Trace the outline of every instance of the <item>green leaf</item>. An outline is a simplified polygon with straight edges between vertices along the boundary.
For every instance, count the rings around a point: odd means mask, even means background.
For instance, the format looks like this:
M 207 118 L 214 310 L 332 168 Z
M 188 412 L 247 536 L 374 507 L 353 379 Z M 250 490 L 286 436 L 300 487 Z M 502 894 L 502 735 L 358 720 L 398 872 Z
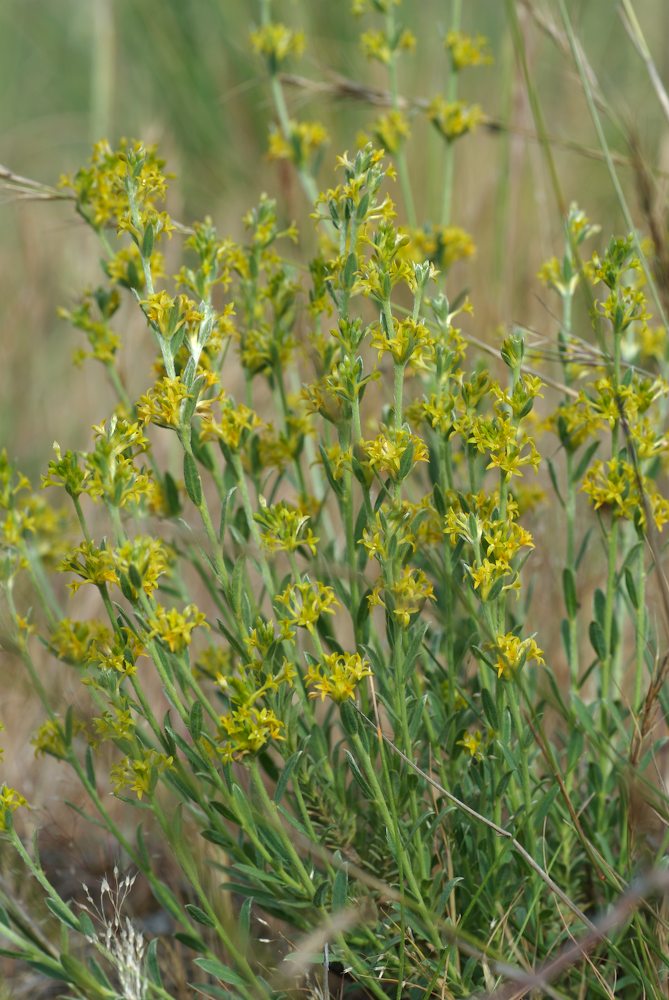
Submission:
M 86 966 L 82 962 L 71 955 L 66 953 L 61 953 L 60 958 L 61 965 L 68 977 L 68 980 L 74 984 L 80 989 L 85 988 L 87 997 L 93 1000 L 98 997 L 102 998 L 111 996 L 109 992 L 106 988 L 102 987 Z
M 85 765 L 87 778 L 92 787 L 96 788 L 96 781 L 94 763 L 94 758 L 92 748 L 88 745 L 85 755 Z
M 575 563 L 575 569 L 578 570 L 585 554 L 591 537 L 592 528 L 589 528 L 584 535 Z
M 590 444 L 581 458 L 576 469 L 573 473 L 572 478 L 572 483 L 577 484 L 586 472 L 592 458 L 599 447 L 600 441 L 595 441 Z
M 79 920 L 72 912 L 66 904 L 60 898 L 53 896 L 49 896 L 45 901 L 48 908 L 62 923 L 74 930 L 79 932 L 81 929 Z
M 552 485 L 555 493 L 561 506 L 564 508 L 565 506 L 564 500 L 561 494 L 555 469 L 554 464 L 549 457 L 546 461 Z
M 535 809 L 534 814 L 534 822 L 538 830 L 541 827 L 545 818 L 553 807 L 555 800 L 560 792 L 559 786 L 555 782 Z
M 244 560 L 240 558 L 235 561 L 231 582 L 231 594 L 230 596 L 233 610 L 238 620 L 242 618 L 242 595 L 244 591 L 245 571 L 245 564 Z
M 357 762 L 350 751 L 346 750 L 345 753 L 354 778 L 359 786 L 361 788 L 367 799 L 373 800 L 374 796 L 368 784 L 361 771 Z
M 357 713 L 350 701 L 346 700 L 340 704 L 340 716 L 342 725 L 347 735 L 352 736 L 358 735 L 359 731 L 359 722 Z
M 355 277 L 358 267 L 357 255 L 351 251 L 348 256 L 345 263 L 342 276 L 342 287 L 348 290 L 352 288 L 355 280 Z
M 199 958 L 194 960 L 195 964 L 205 972 L 222 982 L 246 989 L 247 985 L 240 975 L 229 967 L 214 958 Z
M 405 450 L 402 455 L 400 462 L 398 474 L 398 482 L 404 480 L 408 475 L 413 465 L 414 451 L 414 445 L 410 444 Z
M 251 896 L 246 898 L 240 909 L 238 920 L 238 929 L 243 942 L 248 941 L 250 934 L 250 926 L 251 912 L 254 900 Z
M 238 820 L 243 829 L 252 831 L 256 831 L 256 825 L 247 795 L 238 784 L 233 784 L 231 789 L 233 801 Z
M 97 935 L 95 927 L 88 913 L 82 911 L 79 917 L 79 930 L 87 939 L 97 938 Z
M 185 452 L 184 459 L 184 479 L 186 491 L 189 497 L 196 507 L 200 507 L 202 503 L 202 488 L 200 476 L 195 463 L 193 456 Z
M 46 959 L 42 960 L 33 960 L 26 958 L 26 962 L 30 967 L 35 969 L 40 972 L 48 978 L 57 980 L 69 983 L 71 980 L 70 976 L 63 970 L 57 962 L 49 963 Z
M 205 952 L 207 949 L 203 941 L 199 938 L 197 936 L 182 932 L 178 932 L 173 935 L 176 939 L 187 947 L 194 951 L 201 952 Z
M 299 761 L 303 754 L 304 750 L 297 750 L 286 762 L 282 770 L 275 790 L 274 801 L 278 804 L 282 799 L 292 775 Z
M 634 609 L 638 611 L 638 596 L 636 586 L 633 575 L 630 569 L 627 566 L 624 571 L 626 586 L 631 603 Z
M 141 251 L 143 257 L 147 259 L 151 257 L 153 251 L 155 238 L 155 231 L 153 223 L 149 222 L 146 227 L 143 235 Z
M 348 874 L 345 866 L 343 865 L 338 870 L 334 879 L 332 891 L 332 908 L 334 911 L 339 910 L 345 907 L 347 901 L 348 883 Z
M 174 479 L 169 472 L 165 472 L 163 482 L 163 486 L 166 503 L 167 513 L 168 517 L 177 517 L 181 510 L 181 506 L 177 487 Z
M 573 570 L 569 567 L 565 567 L 563 571 L 563 594 L 568 617 L 573 619 L 576 615 L 579 606 L 577 598 L 575 576 Z
M 153 938 L 149 943 L 147 950 L 146 965 L 147 973 L 149 981 L 157 986 L 162 987 L 162 978 L 157 954 L 158 938 Z
M 203 910 L 194 904 L 187 903 L 185 906 L 186 911 L 192 916 L 195 921 L 210 928 L 215 927 L 215 921 Z
M 483 686 L 480 691 L 483 709 L 486 719 L 494 731 L 499 730 L 499 720 L 496 707 L 490 691 Z
M 197 742 L 201 736 L 203 717 L 203 708 L 202 704 L 199 700 L 195 701 L 191 709 L 189 720 L 189 729 L 193 741 Z

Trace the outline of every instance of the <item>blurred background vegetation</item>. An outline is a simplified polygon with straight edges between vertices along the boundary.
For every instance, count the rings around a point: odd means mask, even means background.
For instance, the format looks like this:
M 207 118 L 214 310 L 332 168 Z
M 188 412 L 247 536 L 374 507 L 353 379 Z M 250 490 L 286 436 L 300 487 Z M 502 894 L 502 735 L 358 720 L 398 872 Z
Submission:
M 0 7 L 0 161 L 16 173 L 50 183 L 84 163 L 96 138 L 130 136 L 157 143 L 176 177 L 171 191 L 171 213 L 185 222 L 210 214 L 223 233 L 240 236 L 242 215 L 264 189 L 280 197 L 282 210 L 310 230 L 301 189 L 291 168 L 266 157 L 268 127 L 274 115 L 262 60 L 252 54 L 248 35 L 259 15 L 255 4 L 239 0 L 6 0 Z M 477 256 L 455 270 L 449 295 L 468 287 L 476 312 L 471 329 L 479 338 L 497 343 L 499 325 L 515 321 L 549 335 L 556 326 L 535 272 L 561 245 L 561 221 L 513 38 L 511 11 L 515 10 L 532 88 L 542 111 L 566 204 L 575 199 L 607 235 L 626 230 L 560 24 L 557 0 L 468 0 L 463 6 L 463 30 L 489 37 L 494 65 L 463 74 L 460 96 L 480 103 L 491 123 L 458 146 L 453 222 L 474 234 Z M 91 423 L 101 417 L 99 380 L 73 399 L 69 366 L 80 337 L 57 317 L 57 306 L 70 304 L 84 285 L 97 279 L 97 250 L 68 203 L 20 202 L 9 194 L 0 204 L 0 436 L 12 455 L 34 476 L 44 464 L 54 437 L 73 447 L 85 445 Z M 657 180 L 669 166 L 668 126 L 615 0 L 572 0 L 568 5 L 582 48 L 598 80 L 608 141 L 620 158 L 619 175 L 640 229 L 647 229 L 635 192 L 639 177 L 627 165 L 631 139 L 640 145 L 642 159 Z M 336 76 L 386 89 L 384 68 L 367 61 L 360 48 L 361 20 L 353 16 L 347 0 L 287 0 L 276 4 L 275 18 L 306 31 L 307 52 L 291 69 L 318 84 L 333 82 Z M 419 38 L 417 52 L 402 59 L 400 93 L 412 98 L 431 97 L 444 90 L 448 63 L 442 43 L 452 15 L 451 3 L 423 0 L 404 4 L 401 17 Z M 322 120 L 332 137 L 320 171 L 323 187 L 332 182 L 335 154 L 355 147 L 358 135 L 379 113 L 364 101 L 294 86 L 286 88 L 289 105 L 297 117 Z M 443 181 L 443 143 L 425 119 L 417 116 L 408 150 L 419 223 L 438 217 Z M 642 0 L 636 13 L 661 77 L 669 79 L 669 4 L 664 0 Z

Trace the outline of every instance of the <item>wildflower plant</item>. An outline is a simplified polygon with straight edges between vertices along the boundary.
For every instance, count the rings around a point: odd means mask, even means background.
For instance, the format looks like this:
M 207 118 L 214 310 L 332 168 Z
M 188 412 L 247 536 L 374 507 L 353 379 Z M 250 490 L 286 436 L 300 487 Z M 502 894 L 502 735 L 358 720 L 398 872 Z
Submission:
M 304 185 L 319 252 L 302 260 L 297 228 L 267 195 L 245 215 L 241 239 L 221 238 L 211 220 L 177 227 L 165 207 L 169 176 L 157 151 L 139 142 L 98 143 L 88 164 L 62 183 L 102 246 L 100 285 L 63 313 L 89 345 L 75 358 L 109 379 L 118 404 L 94 426 L 87 451 L 56 446 L 38 492 L 1 453 L 2 587 L 12 623 L 11 645 L 25 665 L 45 714 L 32 745 L 71 770 L 87 799 L 83 816 L 109 833 L 129 874 L 103 881 L 100 902 L 62 899 L 22 835 L 23 794 L 1 786 L 0 830 L 33 876 L 62 935 L 30 934 L 7 898 L 0 911 L 4 951 L 63 983 L 77 997 L 171 997 L 157 937 L 148 942 L 120 912 L 135 879 L 144 879 L 184 950 L 192 995 L 250 998 L 288 994 L 297 984 L 279 955 L 258 951 L 254 919 L 279 920 L 291 953 L 320 927 L 319 982 L 332 970 L 374 997 L 487 995 L 506 978 L 515 992 L 543 985 L 541 965 L 593 928 L 593 918 L 623 893 L 639 867 L 639 843 L 619 762 L 635 781 L 642 769 L 667 667 L 645 601 L 650 557 L 669 510 L 658 484 L 669 441 L 658 420 L 668 387 L 625 360 L 635 343 L 646 343 L 650 315 L 636 238 L 615 239 L 586 260 L 583 248 L 598 232 L 575 205 L 566 220 L 563 256 L 546 263 L 540 276 L 562 305 L 555 354 L 560 376 L 558 395 L 535 370 L 524 331 L 507 329 L 497 343 L 497 365 L 484 366 L 466 343 L 474 307 L 450 282 L 449 264 L 470 255 L 474 245 L 452 220 L 455 147 L 483 120 L 483 111 L 457 97 L 463 70 L 490 64 L 489 44 L 452 24 L 443 42 L 448 88 L 422 109 L 444 142 L 444 202 L 434 220 L 419 230 L 405 151 L 411 131 L 398 90 L 399 67 L 418 44 L 396 0 L 357 2 L 363 51 L 388 74 L 391 110 L 373 129 L 386 151 L 370 143 L 336 157 L 334 176 L 318 190 L 316 175 L 325 163 L 325 128 L 289 117 L 280 72 L 303 52 L 305 36 L 276 20 L 264 0 L 251 46 L 265 63 L 276 108 L 269 155 L 289 159 Z M 560 969 L 554 996 L 611 996 L 607 982 L 624 981 L 622 996 L 665 996 L 664 918 L 645 897 L 626 924 L 601 933 Z M 538 482 L 555 490 L 564 518 L 562 649 L 544 647 L 544 609 L 532 591 Z M 122 301 L 135 308 L 157 359 L 138 387 L 118 365 L 126 328 L 116 321 Z M 74 670 L 83 690 L 77 706 L 59 706 L 44 673 Z M 584 558 L 598 543 L 603 547 L 604 582 L 588 606 L 582 592 Z M 583 292 L 598 339 L 585 366 L 573 308 Z M 179 876 L 170 885 L 146 841 L 149 816 Z M 181 240 L 181 267 L 168 276 L 161 245 Z

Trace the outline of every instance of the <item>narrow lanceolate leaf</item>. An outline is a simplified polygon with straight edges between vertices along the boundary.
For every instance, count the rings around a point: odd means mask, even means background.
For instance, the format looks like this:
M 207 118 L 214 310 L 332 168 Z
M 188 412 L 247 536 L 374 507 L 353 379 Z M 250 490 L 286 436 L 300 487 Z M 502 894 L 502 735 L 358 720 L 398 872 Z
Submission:
M 570 567 L 566 567 L 563 571 L 563 590 L 565 605 L 569 618 L 574 618 L 578 608 L 578 604 L 576 588 L 575 576 L 573 571 Z
M 200 737 L 202 729 L 203 715 L 203 709 L 201 701 L 195 701 L 191 709 L 189 721 L 189 728 L 192 738 L 196 743 Z
M 598 621 L 591 621 L 589 628 L 589 637 L 593 648 L 599 659 L 602 661 L 606 659 L 607 652 L 604 632 Z
M 46 904 L 50 911 L 64 924 L 77 931 L 81 930 L 79 920 L 62 900 L 56 897 L 47 897 Z
M 203 925 L 211 928 L 215 926 L 214 920 L 203 910 L 194 904 L 186 904 L 185 908 L 194 920 Z
M 196 466 L 195 461 L 192 455 L 186 453 L 184 456 L 184 481 L 187 494 L 193 503 L 198 507 L 202 505 L 202 488 L 200 476 Z
M 291 756 L 285 764 L 277 783 L 274 797 L 277 804 L 280 802 L 285 792 L 291 777 L 303 753 L 303 750 L 299 750 Z
M 199 958 L 195 960 L 195 964 L 205 972 L 222 982 L 239 987 L 247 986 L 241 976 L 233 970 L 216 959 L 212 958 Z

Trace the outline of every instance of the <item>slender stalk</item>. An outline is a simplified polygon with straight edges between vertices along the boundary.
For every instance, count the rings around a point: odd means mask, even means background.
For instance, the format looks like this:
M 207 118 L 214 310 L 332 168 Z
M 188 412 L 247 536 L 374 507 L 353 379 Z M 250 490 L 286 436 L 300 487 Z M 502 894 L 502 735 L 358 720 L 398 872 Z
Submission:
M 389 41 L 390 53 L 388 64 L 388 72 L 392 107 L 396 112 L 400 112 L 399 103 L 398 80 L 398 50 L 391 44 L 396 34 L 395 5 L 391 1 L 386 8 L 386 35 Z M 415 228 L 417 223 L 412 184 L 410 178 L 405 148 L 401 138 L 398 147 L 394 155 L 408 222 L 410 227 Z M 456 0 L 459 4 L 462 0 Z
M 647 640 L 646 631 L 647 622 L 646 601 L 646 581 L 645 546 L 642 540 L 638 546 L 636 562 L 636 595 L 635 630 L 635 672 L 633 706 L 633 712 L 641 711 L 644 694 L 645 660 Z
M 448 140 L 446 144 L 444 159 L 444 171 L 441 216 L 441 223 L 443 227 L 451 224 L 455 166 L 455 142 Z M 446 90 L 448 103 L 452 103 L 457 99 L 458 87 L 458 71 L 450 58 Z M 451 30 L 455 32 L 460 30 L 462 14 L 462 0 L 452 0 L 451 13 Z

